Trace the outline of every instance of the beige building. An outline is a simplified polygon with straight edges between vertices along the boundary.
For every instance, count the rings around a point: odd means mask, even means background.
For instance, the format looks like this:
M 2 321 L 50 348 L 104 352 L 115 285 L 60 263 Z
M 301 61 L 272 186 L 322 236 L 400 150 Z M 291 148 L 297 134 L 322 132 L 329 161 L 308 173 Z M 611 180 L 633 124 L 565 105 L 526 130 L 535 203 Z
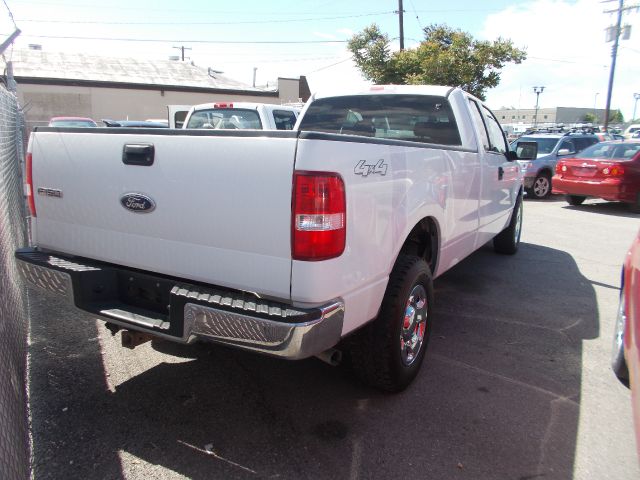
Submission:
M 28 130 L 37 125 L 46 125 L 52 116 L 78 116 L 92 118 L 97 121 L 103 119 L 128 120 L 167 119 L 167 105 L 191 105 L 216 101 L 243 101 L 279 104 L 306 101 L 310 94 L 305 77 L 299 79 L 279 78 L 276 88 L 268 89 L 253 87 L 231 79 L 212 69 L 200 67 L 189 62 L 169 60 L 141 60 L 129 58 L 102 57 L 82 54 L 54 52 L 30 49 L 14 51 L 11 58 L 20 103 L 23 107 Z
M 536 122 L 538 125 L 551 124 L 557 124 L 561 123 L 567 125 L 581 123 L 585 123 L 585 115 L 589 114 L 596 115 L 597 119 L 596 123 L 604 123 L 605 109 L 582 108 L 566 107 L 556 107 L 552 108 L 539 108 L 537 112 L 537 123 L 536 120 L 536 109 L 516 109 L 514 108 L 493 110 L 500 124 L 525 124 L 532 125 Z

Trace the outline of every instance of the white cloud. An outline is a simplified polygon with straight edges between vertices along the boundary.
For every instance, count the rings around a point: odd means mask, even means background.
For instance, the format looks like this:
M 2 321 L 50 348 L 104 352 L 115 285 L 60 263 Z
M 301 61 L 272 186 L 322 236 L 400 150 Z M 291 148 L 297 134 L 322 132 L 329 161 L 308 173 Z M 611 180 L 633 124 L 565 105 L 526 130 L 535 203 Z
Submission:
M 597 101 L 597 108 L 605 108 L 612 43 L 605 43 L 605 29 L 617 19 L 602 12 L 606 9 L 615 8 L 615 4 L 605 4 L 591 0 L 580 0 L 574 3 L 558 0 L 539 0 L 522 7 L 509 7 L 505 11 L 487 16 L 481 36 L 486 39 L 509 38 L 519 47 L 526 47 L 528 59 L 520 65 L 510 65 L 504 68 L 500 85 L 487 93 L 487 101 L 494 108 L 508 106 L 531 108 L 536 105 L 532 86 L 546 86 L 540 97 L 540 107 L 552 107 L 559 106 L 593 108 Z M 631 39 L 620 41 L 611 108 L 621 108 L 626 118 L 631 118 L 634 105 L 633 93 L 640 90 L 638 82 L 638 57 L 640 53 L 640 29 L 633 32 Z M 626 14 L 623 23 L 638 23 L 637 16 Z

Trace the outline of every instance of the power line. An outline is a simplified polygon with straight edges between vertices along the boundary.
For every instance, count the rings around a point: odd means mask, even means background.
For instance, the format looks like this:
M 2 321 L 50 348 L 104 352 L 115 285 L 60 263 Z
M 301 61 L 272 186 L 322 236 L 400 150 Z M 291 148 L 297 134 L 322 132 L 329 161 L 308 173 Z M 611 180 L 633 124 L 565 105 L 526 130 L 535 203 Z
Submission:
M 337 65 L 345 62 L 351 60 L 351 56 L 347 58 L 342 60 L 319 68 L 315 70 L 308 72 L 304 75 L 306 75 L 320 71 Z
M 291 23 L 332 20 L 394 14 L 396 12 L 390 11 L 363 14 L 327 17 L 313 17 L 297 19 L 269 20 L 256 20 L 238 21 L 234 22 L 230 21 L 210 22 L 179 22 L 175 21 L 163 22 L 146 22 L 124 21 L 110 21 L 88 20 L 51 20 L 29 19 L 20 19 L 21 22 L 38 23 L 82 24 L 101 25 L 146 25 L 153 26 L 172 25 L 176 26 L 185 25 L 240 25 L 249 24 L 282 23 Z

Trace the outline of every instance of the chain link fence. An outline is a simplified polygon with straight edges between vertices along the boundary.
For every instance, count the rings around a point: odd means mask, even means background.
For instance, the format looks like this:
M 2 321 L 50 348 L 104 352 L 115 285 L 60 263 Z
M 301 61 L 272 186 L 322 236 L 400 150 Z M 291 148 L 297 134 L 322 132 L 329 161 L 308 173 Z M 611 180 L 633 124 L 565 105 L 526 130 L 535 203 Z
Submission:
M 29 445 L 26 384 L 27 310 L 26 292 L 17 273 L 13 250 L 26 244 L 25 211 L 22 189 L 21 162 L 23 155 L 23 142 L 24 122 L 15 96 L 0 85 L 0 478 L 12 480 L 29 478 Z

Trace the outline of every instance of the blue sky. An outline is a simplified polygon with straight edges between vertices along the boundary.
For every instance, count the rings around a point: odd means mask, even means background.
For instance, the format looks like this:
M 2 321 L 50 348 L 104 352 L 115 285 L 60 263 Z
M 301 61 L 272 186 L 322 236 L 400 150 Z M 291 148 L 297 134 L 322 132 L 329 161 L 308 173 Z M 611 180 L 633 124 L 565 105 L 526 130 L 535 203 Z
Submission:
M 239 0 L 233 2 L 186 0 L 179 2 L 162 0 L 108 1 L 59 0 L 5 0 L 23 33 L 15 45 L 24 49 L 28 43 L 40 43 L 45 50 L 85 52 L 102 55 L 164 58 L 181 53 L 174 46 L 187 46 L 186 55 L 198 65 L 224 71 L 227 76 L 251 84 L 255 67 L 258 86 L 282 77 L 307 76 L 313 90 L 363 83 L 342 42 L 374 21 L 392 38 L 398 37 L 398 1 L 330 0 L 306 1 L 276 0 L 265 1 Z M 610 60 L 610 44 L 606 44 L 604 29 L 616 19 L 603 11 L 617 7 L 617 3 L 604 4 L 598 0 L 464 1 L 460 0 L 440 1 L 404 0 L 405 46 L 410 48 L 422 38 L 422 27 L 432 23 L 443 23 L 469 32 L 478 38 L 494 39 L 500 36 L 513 39 L 517 46 L 528 48 L 529 59 L 522 65 L 505 68 L 501 85 L 487 95 L 490 106 L 532 107 L 536 102 L 531 87 L 544 84 L 546 88 L 540 99 L 541 106 L 604 107 Z M 621 47 L 612 106 L 631 116 L 634 105 L 633 92 L 640 92 L 639 78 L 640 34 L 638 29 Z M 9 34 L 13 29 L 8 14 L 0 7 L 0 33 Z M 634 27 L 639 24 L 640 14 L 630 14 L 624 19 Z M 122 40 L 96 40 L 92 38 L 106 38 Z

